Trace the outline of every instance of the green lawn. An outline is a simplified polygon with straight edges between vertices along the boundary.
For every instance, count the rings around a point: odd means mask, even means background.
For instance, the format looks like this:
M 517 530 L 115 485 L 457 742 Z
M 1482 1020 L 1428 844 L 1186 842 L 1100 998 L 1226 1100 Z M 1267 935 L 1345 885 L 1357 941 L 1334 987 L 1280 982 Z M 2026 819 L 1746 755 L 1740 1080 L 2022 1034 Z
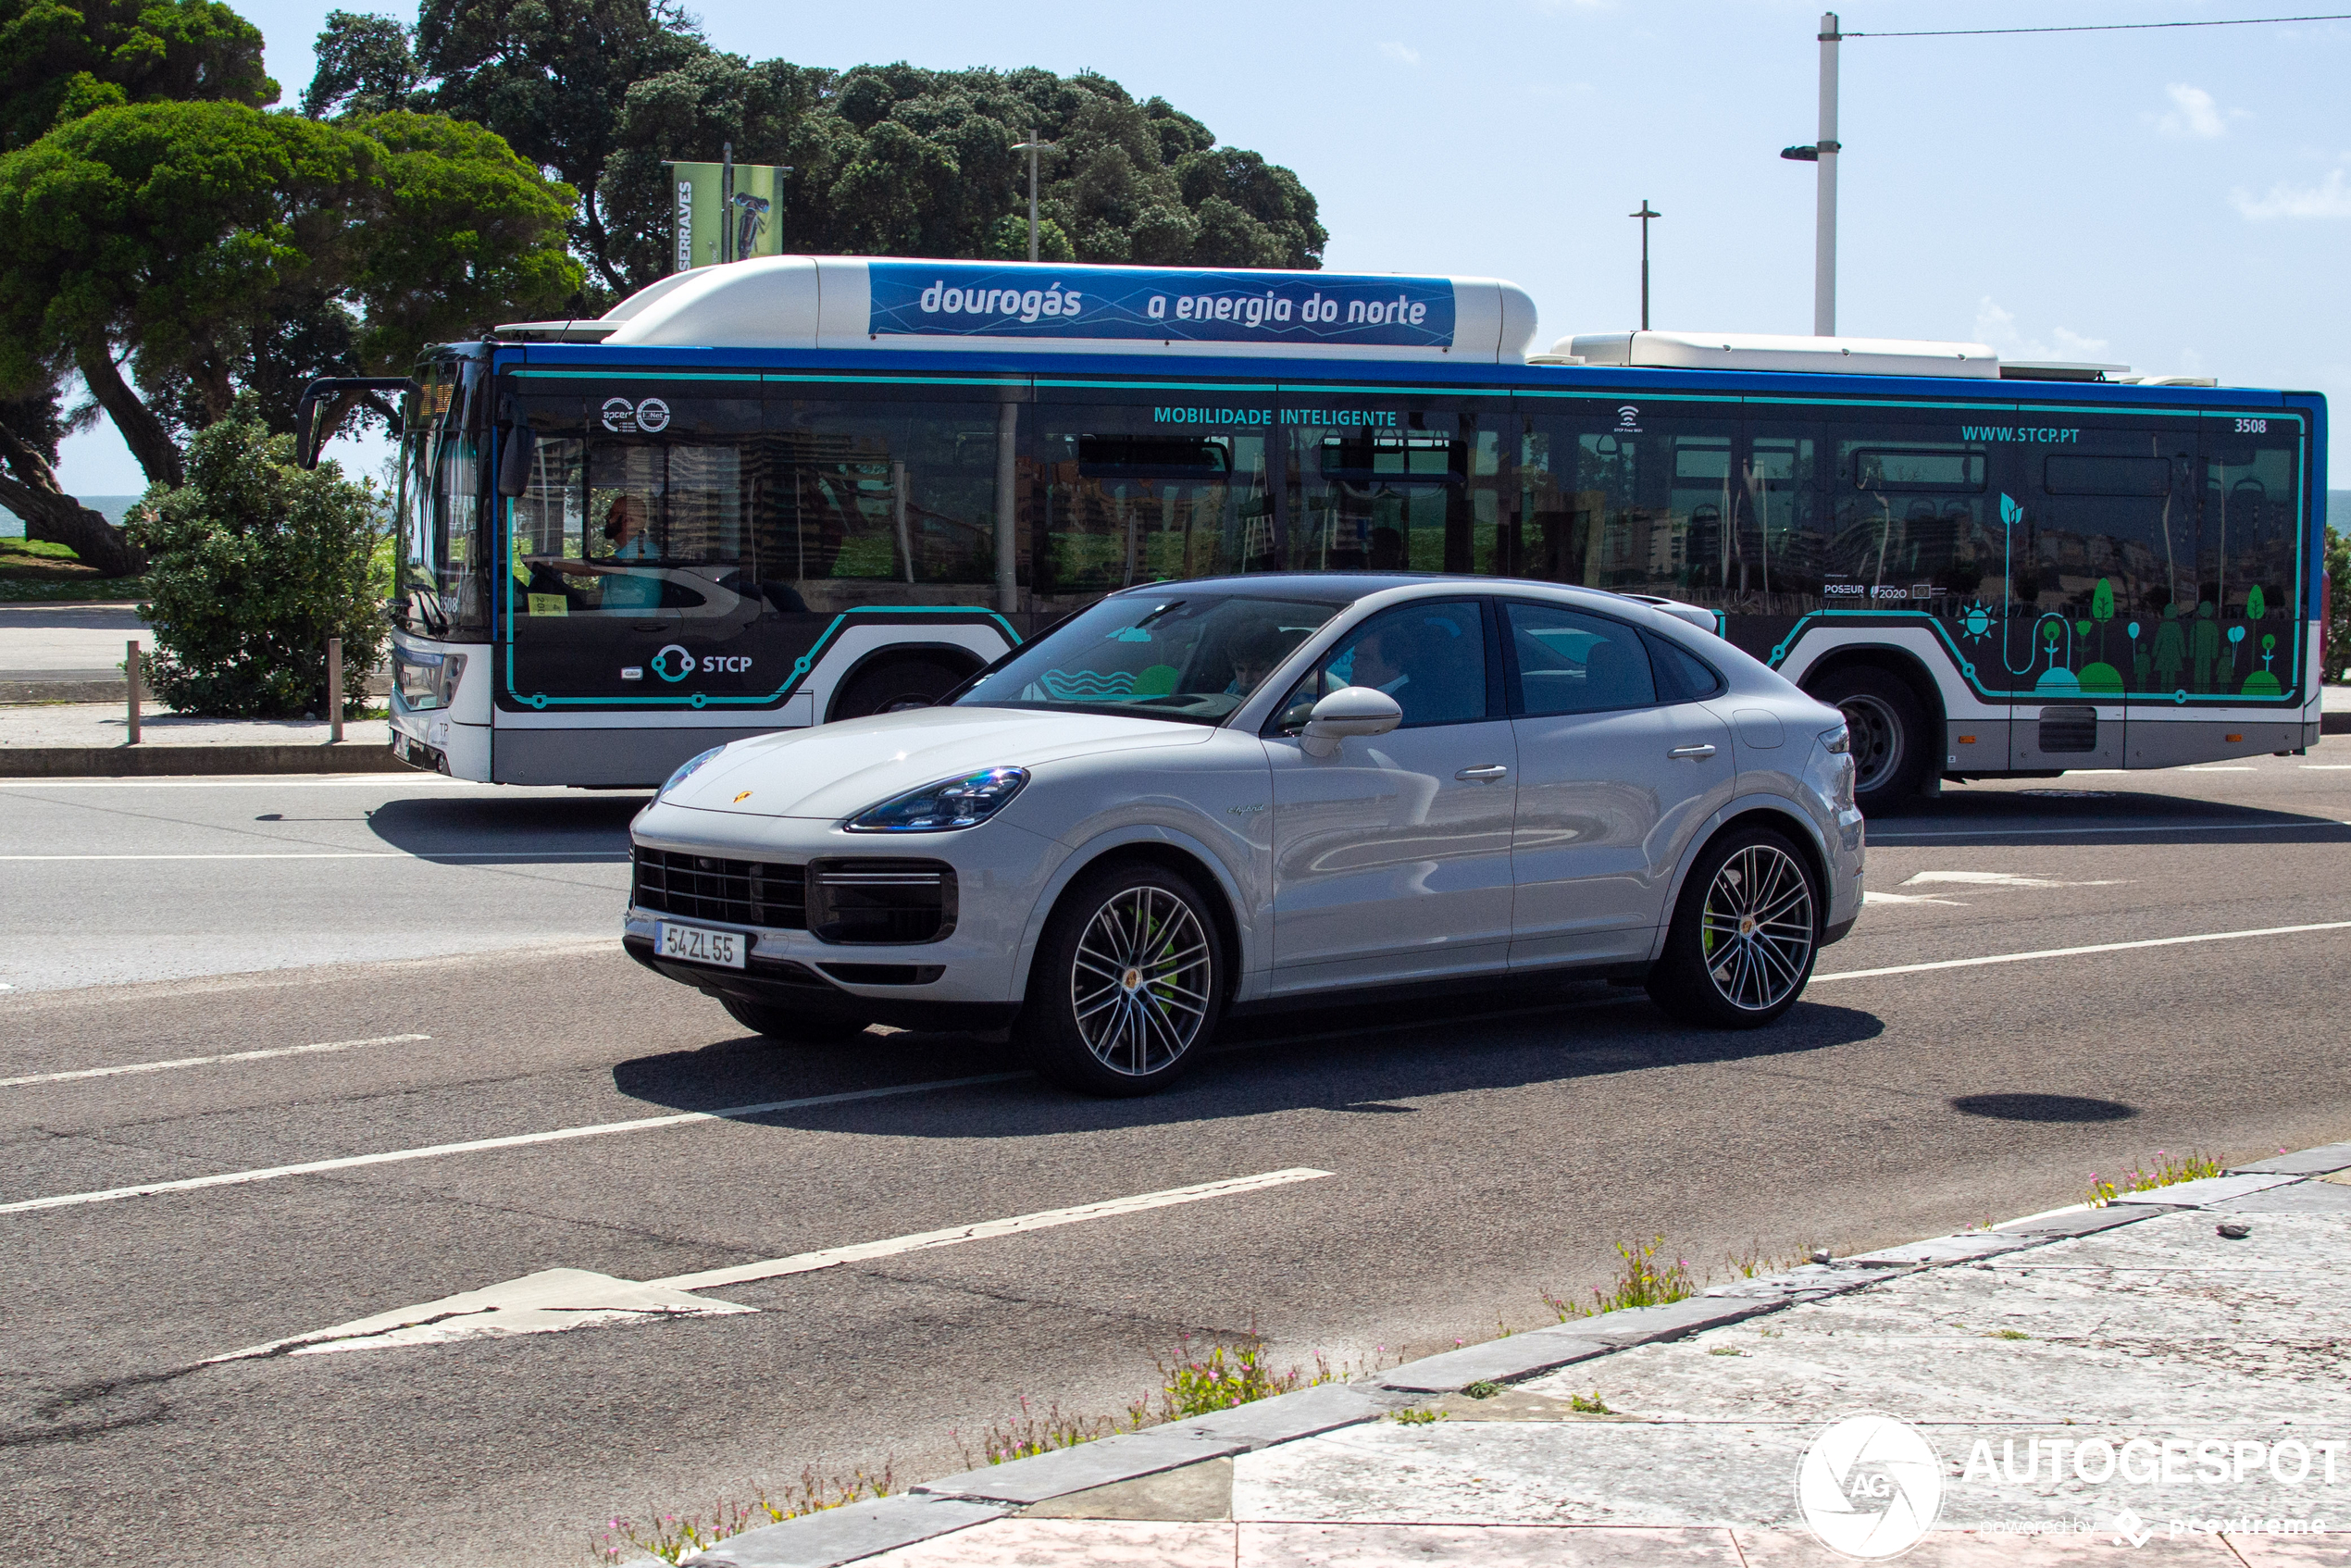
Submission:
M 144 593 L 143 579 L 106 579 L 81 562 L 68 546 L 11 537 L 0 537 L 0 601 L 115 601 L 138 599 Z

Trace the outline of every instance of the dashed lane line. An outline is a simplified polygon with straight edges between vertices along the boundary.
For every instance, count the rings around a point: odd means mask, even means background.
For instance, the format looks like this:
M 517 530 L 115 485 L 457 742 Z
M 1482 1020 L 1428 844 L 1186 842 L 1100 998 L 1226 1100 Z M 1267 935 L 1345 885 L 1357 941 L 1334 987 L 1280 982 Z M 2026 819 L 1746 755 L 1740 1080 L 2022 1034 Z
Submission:
M 1873 847 L 1956 839 L 1976 840 L 2021 837 L 2102 834 L 2258 831 L 2282 831 L 2351 828 L 2351 821 L 2313 819 L 2298 821 L 2251 823 L 2220 823 L 2191 820 L 2159 824 L 2123 826 L 2106 826 L 2085 823 L 2063 827 L 2033 828 L 2007 828 L 1989 823 L 1970 828 L 1947 830 L 1897 830 L 1869 834 L 1869 843 Z
M 40 1198 L 0 1204 L 0 1215 L 272 1180 L 282 1178 L 590 1138 L 648 1131 L 710 1121 L 740 1120 L 775 1113 L 1012 1081 L 1031 1076 L 1025 1073 L 1001 1073 L 790 1100 L 442 1144 Z
M 1814 975 L 1809 984 L 1885 977 L 2173 946 L 2351 929 L 2351 920 L 2208 933 L 1990 955 Z
M 1 1078 L 0 1089 L 156 1072 L 226 1064 L 346 1051 L 377 1045 L 424 1041 L 432 1038 L 420 1032 L 357 1039 L 256 1050 L 204 1056 L 121 1064 Z

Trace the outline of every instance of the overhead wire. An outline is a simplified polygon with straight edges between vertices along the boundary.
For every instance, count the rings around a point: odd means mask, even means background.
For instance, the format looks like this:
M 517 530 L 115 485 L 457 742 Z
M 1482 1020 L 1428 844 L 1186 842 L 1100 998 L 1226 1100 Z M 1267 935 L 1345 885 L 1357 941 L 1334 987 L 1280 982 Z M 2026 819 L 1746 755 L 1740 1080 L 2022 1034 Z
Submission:
M 2351 19 L 2351 13 L 2304 16 L 2171 21 L 2125 24 L 2088 24 L 2006 28 L 1897 31 L 1842 31 L 1837 35 L 1840 40 L 1864 37 L 1895 38 L 1973 36 L 2136 31 L 2245 25 L 2266 25 Z

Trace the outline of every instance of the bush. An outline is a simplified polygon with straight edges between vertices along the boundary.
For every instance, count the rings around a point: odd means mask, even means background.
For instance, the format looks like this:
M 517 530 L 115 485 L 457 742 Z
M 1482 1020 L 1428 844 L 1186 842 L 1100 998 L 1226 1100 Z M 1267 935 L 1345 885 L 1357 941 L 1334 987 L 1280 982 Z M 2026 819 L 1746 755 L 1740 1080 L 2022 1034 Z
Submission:
M 345 717 L 364 714 L 366 675 L 378 666 L 388 636 L 372 567 L 386 532 L 386 512 L 372 485 L 347 481 L 332 462 L 306 473 L 292 465 L 292 437 L 269 435 L 251 403 L 242 400 L 229 417 L 205 429 L 190 442 L 184 487 L 152 492 L 131 531 L 150 560 L 149 600 L 141 609 L 155 629 L 156 652 L 146 666 L 147 683 L 161 702 L 178 711 L 231 717 L 280 717 L 326 713 L 326 642 L 331 636 L 342 639 Z
M 2351 537 L 2330 527 L 2326 541 L 2325 568 L 2331 586 L 2329 623 L 2324 631 L 2323 645 L 2324 678 L 2338 680 L 2351 678 Z

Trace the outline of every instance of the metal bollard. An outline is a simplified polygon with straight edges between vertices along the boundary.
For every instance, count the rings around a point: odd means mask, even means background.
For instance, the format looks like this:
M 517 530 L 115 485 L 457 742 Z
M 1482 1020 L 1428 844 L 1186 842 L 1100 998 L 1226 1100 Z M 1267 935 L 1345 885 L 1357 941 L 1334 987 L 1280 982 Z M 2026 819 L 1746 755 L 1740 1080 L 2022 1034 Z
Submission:
M 327 643 L 328 682 L 328 700 L 330 726 L 330 743 L 342 743 L 344 739 L 342 640 L 338 637 L 331 637 Z
M 142 678 L 141 647 L 138 640 L 129 640 L 127 643 L 126 671 L 128 709 L 127 717 L 128 744 L 135 745 L 142 742 L 142 716 L 141 713 Z

